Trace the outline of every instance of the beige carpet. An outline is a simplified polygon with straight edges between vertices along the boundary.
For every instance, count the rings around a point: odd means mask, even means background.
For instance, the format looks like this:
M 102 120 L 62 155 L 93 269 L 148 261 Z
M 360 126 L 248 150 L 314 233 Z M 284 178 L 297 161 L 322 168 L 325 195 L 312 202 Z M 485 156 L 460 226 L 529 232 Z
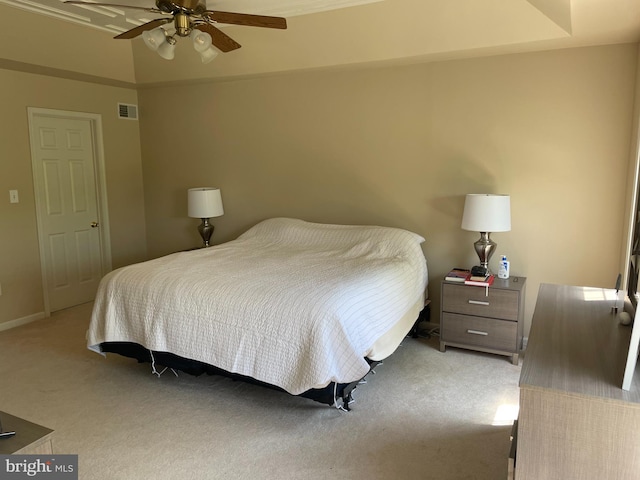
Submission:
M 454 479 L 493 480 L 506 478 L 512 408 L 517 406 L 519 369 L 505 357 L 454 349 L 439 353 L 436 339 L 406 339 L 396 353 L 368 377 L 368 383 L 357 388 L 352 412 L 345 413 L 310 400 L 220 377 L 164 374 L 160 379 L 150 373 L 150 366 L 112 354 L 105 358 L 86 349 L 84 336 L 90 315 L 91 303 L 54 314 L 51 318 L 0 333 L 0 409 L 55 430 L 54 447 L 57 452 L 79 454 L 79 479 L 327 479 Z M 494 426 L 496 414 L 507 409 L 507 419 Z

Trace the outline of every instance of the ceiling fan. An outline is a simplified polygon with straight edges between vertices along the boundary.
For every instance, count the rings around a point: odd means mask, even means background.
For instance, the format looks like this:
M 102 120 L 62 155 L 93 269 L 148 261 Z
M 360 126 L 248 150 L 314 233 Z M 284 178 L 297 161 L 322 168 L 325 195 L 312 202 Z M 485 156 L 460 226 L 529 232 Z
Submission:
M 79 0 L 67 0 L 63 3 L 94 7 L 97 6 L 114 7 L 141 10 L 156 14 L 166 15 L 166 18 L 158 18 L 124 32 L 113 38 L 118 39 L 131 39 L 173 22 L 175 27 L 175 35 L 182 37 L 192 36 L 194 40 L 194 46 L 198 51 L 198 41 L 203 51 L 212 44 L 223 52 L 229 52 L 242 46 L 215 26 L 217 23 L 281 29 L 287 29 L 286 18 L 278 17 L 207 10 L 206 0 L 155 0 L 156 8 L 150 8 L 118 4 L 86 2 Z M 206 37 L 193 36 L 196 30 L 209 34 L 211 38 L 211 44 Z M 171 45 L 175 45 L 175 38 L 167 34 L 164 40 Z M 145 43 L 152 48 L 148 41 L 149 37 L 145 34 Z

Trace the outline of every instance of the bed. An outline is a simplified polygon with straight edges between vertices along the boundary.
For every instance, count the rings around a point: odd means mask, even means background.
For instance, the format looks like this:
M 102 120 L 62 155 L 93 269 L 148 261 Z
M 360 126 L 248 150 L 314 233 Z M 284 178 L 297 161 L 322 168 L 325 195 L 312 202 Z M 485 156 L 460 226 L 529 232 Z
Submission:
M 393 353 L 413 326 L 425 304 L 427 285 L 427 266 L 421 245 L 425 238 L 410 231 L 389 227 L 318 224 L 290 218 L 270 218 L 252 227 L 235 240 L 212 247 L 177 253 L 112 271 L 100 283 L 87 333 L 88 349 L 104 354 L 111 352 L 149 362 L 156 373 L 156 364 L 182 370 L 193 374 L 220 373 L 348 409 L 353 389 L 376 364 Z

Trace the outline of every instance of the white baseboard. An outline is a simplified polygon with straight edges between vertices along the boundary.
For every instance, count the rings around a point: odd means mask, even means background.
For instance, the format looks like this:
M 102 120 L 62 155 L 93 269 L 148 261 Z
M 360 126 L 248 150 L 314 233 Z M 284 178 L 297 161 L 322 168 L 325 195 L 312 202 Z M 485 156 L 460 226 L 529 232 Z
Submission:
M 45 312 L 39 312 L 34 314 L 21 318 L 0 323 L 0 331 L 6 330 L 27 324 L 45 318 Z

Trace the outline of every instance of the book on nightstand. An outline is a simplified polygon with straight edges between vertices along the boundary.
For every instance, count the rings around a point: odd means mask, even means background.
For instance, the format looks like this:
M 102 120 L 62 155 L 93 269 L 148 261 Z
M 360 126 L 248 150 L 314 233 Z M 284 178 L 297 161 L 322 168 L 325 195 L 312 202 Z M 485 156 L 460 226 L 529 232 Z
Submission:
M 476 276 L 468 276 L 470 277 L 463 282 L 467 285 L 482 286 L 488 287 L 493 283 L 495 278 L 493 274 L 491 274 L 484 277 Z
M 464 283 L 466 279 L 467 280 L 470 275 L 470 270 L 461 268 L 454 268 L 446 275 L 445 280 L 447 281 Z

